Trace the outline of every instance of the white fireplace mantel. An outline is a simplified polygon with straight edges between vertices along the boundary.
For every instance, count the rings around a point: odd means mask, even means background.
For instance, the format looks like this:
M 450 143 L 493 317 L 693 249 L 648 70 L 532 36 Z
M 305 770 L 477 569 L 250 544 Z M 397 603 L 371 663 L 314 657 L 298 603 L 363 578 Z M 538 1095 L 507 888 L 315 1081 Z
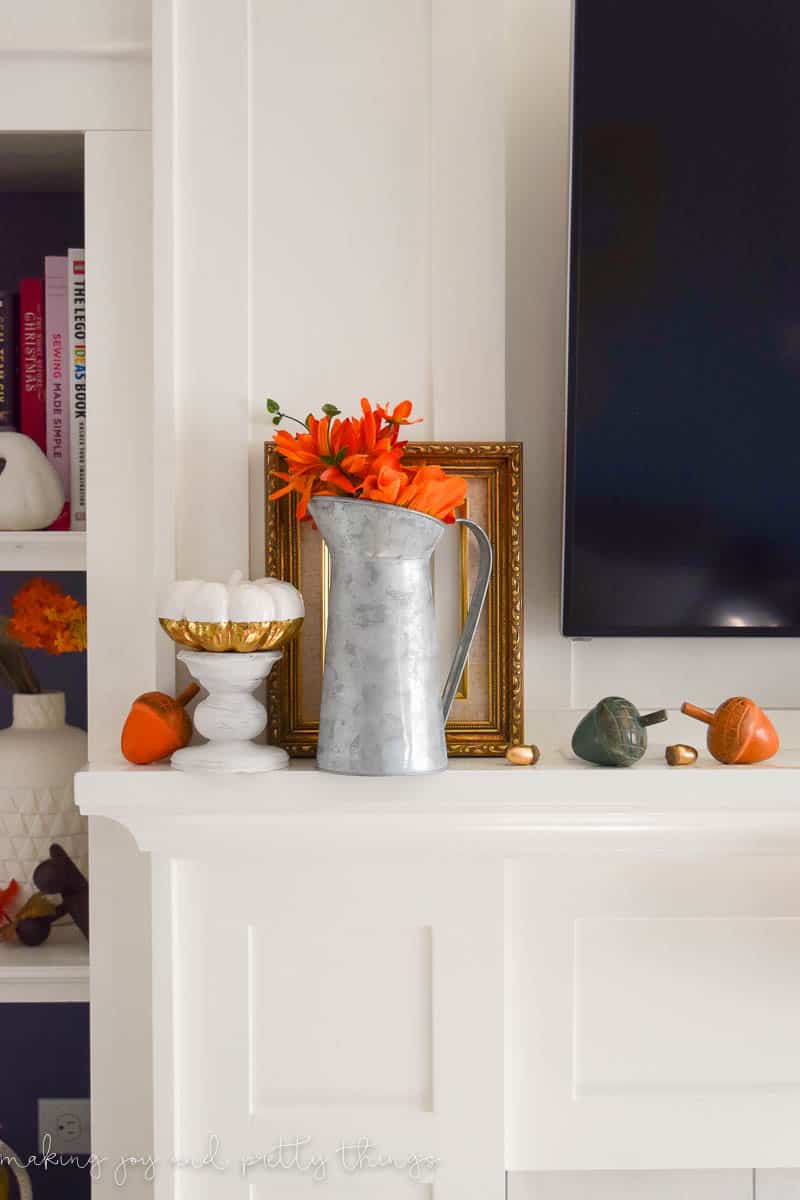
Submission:
M 156 1158 L 202 1155 L 208 1133 L 217 1134 L 231 1156 L 263 1152 L 281 1137 L 301 1133 L 332 1160 L 341 1137 L 370 1137 L 393 1155 L 433 1153 L 441 1159 L 431 1200 L 502 1200 L 504 1170 L 746 1167 L 796 1166 L 796 1132 L 800 1118 L 800 755 L 788 750 L 762 766 L 668 768 L 656 751 L 631 771 L 592 768 L 553 750 L 534 768 L 514 768 L 501 761 L 456 761 L 438 777 L 377 779 L 327 776 L 308 763 L 262 776 L 193 776 L 161 767 L 92 766 L 76 778 L 80 809 L 124 824 L 152 859 Z M 373 1200 L 406 1194 L 396 1179 L 383 1175 L 367 1188 Z M 248 1195 L 235 1175 L 214 1180 L 213 1196 Z M 166 1171 L 158 1182 L 157 1200 L 178 1200 L 175 1172 Z M 332 1173 L 325 1195 L 351 1197 L 353 1180 Z M 257 1177 L 253 1196 L 273 1195 L 277 1180 Z
M 453 760 L 442 775 L 383 778 L 339 776 L 319 772 L 313 763 L 295 760 L 287 771 L 264 775 L 190 775 L 160 765 L 144 768 L 121 765 L 92 767 L 79 774 L 77 788 L 81 810 L 85 815 L 110 817 L 130 829 L 141 850 L 203 859 L 226 850 L 243 855 L 296 848 L 299 839 L 306 851 L 331 847 L 355 856 L 383 847 L 395 853 L 468 848 L 484 856 L 514 857 L 528 853 L 626 849 L 655 853 L 667 848 L 762 853 L 800 849 L 800 751 L 785 750 L 769 763 L 745 767 L 722 766 L 706 758 L 689 768 L 668 768 L 657 749 L 633 770 L 595 768 L 555 749 L 535 767 L 513 767 L 499 759 Z

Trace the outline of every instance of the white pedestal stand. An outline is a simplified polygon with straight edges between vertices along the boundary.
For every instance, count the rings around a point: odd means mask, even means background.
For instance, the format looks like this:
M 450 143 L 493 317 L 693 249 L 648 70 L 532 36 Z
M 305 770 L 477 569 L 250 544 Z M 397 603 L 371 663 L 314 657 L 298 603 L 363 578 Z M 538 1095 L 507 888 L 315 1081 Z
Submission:
M 212 773 L 272 771 L 288 766 L 288 754 L 280 747 L 254 744 L 251 740 L 265 730 L 267 718 L 265 706 L 250 693 L 266 679 L 275 663 L 281 658 L 281 651 L 266 651 L 241 654 L 183 650 L 177 656 L 210 694 L 198 705 L 194 714 L 195 730 L 209 740 L 206 745 L 186 747 L 175 752 L 171 759 L 172 766 L 180 770 Z

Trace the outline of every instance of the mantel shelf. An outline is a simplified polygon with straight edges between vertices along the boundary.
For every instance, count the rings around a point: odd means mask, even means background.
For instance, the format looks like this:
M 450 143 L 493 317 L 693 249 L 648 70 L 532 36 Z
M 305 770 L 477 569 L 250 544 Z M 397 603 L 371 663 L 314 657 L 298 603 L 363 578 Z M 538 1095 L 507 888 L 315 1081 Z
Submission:
M 786 750 L 769 763 L 753 767 L 724 767 L 706 759 L 689 768 L 670 768 L 655 754 L 627 771 L 593 767 L 555 751 L 534 768 L 513 767 L 500 760 L 452 760 L 446 773 L 424 777 L 365 778 L 322 774 L 312 763 L 294 762 L 288 770 L 263 775 L 195 776 L 162 766 L 139 768 L 124 765 L 86 768 L 76 779 L 77 800 L 84 814 L 107 816 L 130 828 L 142 848 L 190 857 L 225 848 L 244 854 L 285 847 L 312 849 L 341 842 L 354 848 L 430 846 L 436 852 L 467 843 L 473 851 L 508 854 L 554 848 L 569 849 L 599 839 L 608 849 L 655 845 L 661 839 L 697 849 L 708 838 L 722 849 L 785 851 L 788 838 L 800 842 L 800 752 Z
M 83 532 L 56 531 L 14 532 L 0 531 L 0 571 L 46 572 L 51 571 L 84 571 L 86 564 L 86 536 Z
M 15 943 L 0 943 L 0 1003 L 16 1002 L 20 1003 L 89 1002 L 89 947 L 84 937 L 73 924 L 53 928 L 47 942 L 38 947 L 28 947 Z

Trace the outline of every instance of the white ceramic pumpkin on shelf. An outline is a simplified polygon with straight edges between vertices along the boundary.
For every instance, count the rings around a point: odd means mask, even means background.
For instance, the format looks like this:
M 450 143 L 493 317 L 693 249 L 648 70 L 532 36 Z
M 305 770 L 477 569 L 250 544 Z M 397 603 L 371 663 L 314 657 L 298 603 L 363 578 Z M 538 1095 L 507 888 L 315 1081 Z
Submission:
M 241 572 L 235 572 L 226 584 L 200 580 L 177 581 L 169 587 L 161 605 L 160 624 L 174 641 L 196 650 L 252 652 L 277 649 L 297 633 L 303 621 L 304 607 L 301 594 L 292 584 L 273 578 L 262 578 L 252 581 L 244 580 Z
M 0 432 L 0 531 L 28 531 L 46 529 L 60 515 L 64 502 L 64 494 L 57 472 L 40 448 L 31 438 L 16 432 Z

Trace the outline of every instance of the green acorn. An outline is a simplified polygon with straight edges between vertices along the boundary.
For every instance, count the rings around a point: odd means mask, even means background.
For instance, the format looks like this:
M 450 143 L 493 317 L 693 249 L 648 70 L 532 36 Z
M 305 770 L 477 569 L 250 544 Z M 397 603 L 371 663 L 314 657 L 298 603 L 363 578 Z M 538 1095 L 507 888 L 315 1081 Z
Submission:
M 603 699 L 579 722 L 572 739 L 572 751 L 582 759 L 602 766 L 625 767 L 633 765 L 641 759 L 647 748 L 647 736 L 646 727 L 667 720 L 667 714 L 664 709 L 642 716 L 631 702 L 621 697 L 610 696 Z

